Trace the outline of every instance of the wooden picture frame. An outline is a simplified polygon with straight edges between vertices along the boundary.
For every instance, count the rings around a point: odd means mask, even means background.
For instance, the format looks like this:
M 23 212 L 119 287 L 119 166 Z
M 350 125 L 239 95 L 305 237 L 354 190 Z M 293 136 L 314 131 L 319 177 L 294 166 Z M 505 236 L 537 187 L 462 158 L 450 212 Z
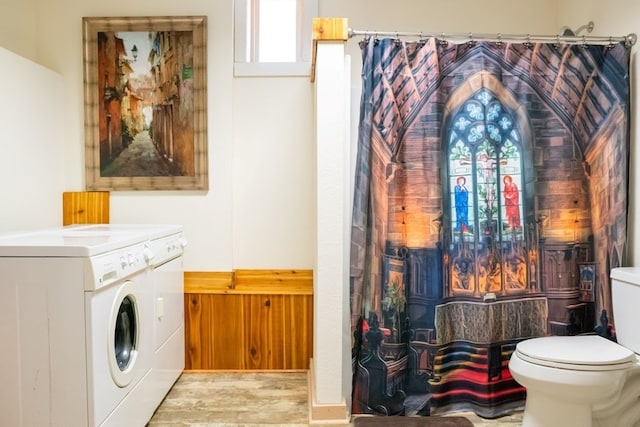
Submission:
M 85 160 L 86 189 L 96 191 L 161 190 L 208 190 L 207 125 L 207 45 L 206 16 L 185 16 L 181 17 L 83 17 L 84 70 Z

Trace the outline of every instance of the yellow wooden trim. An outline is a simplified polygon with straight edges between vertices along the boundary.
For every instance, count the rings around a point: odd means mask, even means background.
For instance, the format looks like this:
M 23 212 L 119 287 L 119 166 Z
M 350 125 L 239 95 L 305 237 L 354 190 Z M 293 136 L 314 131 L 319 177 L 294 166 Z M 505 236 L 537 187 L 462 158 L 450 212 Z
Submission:
M 198 294 L 235 294 L 240 295 L 244 294 L 295 295 L 313 295 L 313 270 L 266 270 L 240 269 L 233 272 L 184 272 L 184 292 Z
M 349 38 L 348 33 L 348 18 L 312 18 L 312 37 L 313 41 L 312 46 L 311 83 L 315 81 L 316 58 L 317 52 L 317 41 L 342 41 L 346 42 Z
M 63 192 L 62 199 L 62 214 L 64 226 L 75 224 L 105 224 L 109 223 L 109 216 L 110 210 L 109 197 L 110 193 L 101 191 L 87 191 L 85 192 Z
M 226 369 L 184 369 L 182 372 L 192 374 L 208 373 L 215 374 L 233 374 L 240 373 L 238 374 L 257 373 L 284 373 L 282 374 L 291 373 L 307 373 L 308 369 L 244 369 Z
M 348 22 L 347 18 L 312 18 L 312 25 L 313 39 L 315 40 L 348 41 Z
M 223 293 L 227 290 L 233 287 L 233 272 L 184 272 L 184 293 Z

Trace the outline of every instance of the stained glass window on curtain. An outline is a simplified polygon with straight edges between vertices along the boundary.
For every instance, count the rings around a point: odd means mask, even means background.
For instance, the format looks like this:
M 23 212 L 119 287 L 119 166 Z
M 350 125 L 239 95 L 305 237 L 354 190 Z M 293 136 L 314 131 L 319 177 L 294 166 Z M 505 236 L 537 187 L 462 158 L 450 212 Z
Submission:
M 452 288 L 454 294 L 495 292 L 523 288 L 526 282 L 522 269 L 523 263 L 516 263 L 512 269 L 506 252 L 521 251 L 524 238 L 523 215 L 523 175 L 521 139 L 511 114 L 488 89 L 482 89 L 467 100 L 450 122 L 448 158 L 452 255 Z

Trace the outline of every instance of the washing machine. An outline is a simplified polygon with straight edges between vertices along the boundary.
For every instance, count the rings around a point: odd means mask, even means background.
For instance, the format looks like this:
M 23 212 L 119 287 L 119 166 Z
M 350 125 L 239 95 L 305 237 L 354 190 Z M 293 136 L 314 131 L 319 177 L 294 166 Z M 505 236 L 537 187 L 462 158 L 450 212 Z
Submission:
M 148 380 L 152 385 L 147 395 L 150 400 L 160 403 L 184 370 L 185 362 L 184 289 L 184 277 L 183 256 L 187 241 L 183 234 L 183 226 L 174 224 L 104 224 L 79 226 L 85 230 L 97 230 L 118 233 L 132 230 L 146 234 L 148 241 L 145 250 L 148 255 L 149 276 L 151 287 L 153 314 L 153 343 L 152 368 Z
M 124 228 L 119 230 L 102 228 L 72 227 L 0 236 L 0 338 L 2 353 L 0 375 L 0 426 L 59 426 L 72 427 L 145 426 L 160 402 L 153 395 L 152 371 L 154 350 L 154 327 L 155 307 L 150 261 L 154 256 L 150 248 L 149 233 L 144 229 Z

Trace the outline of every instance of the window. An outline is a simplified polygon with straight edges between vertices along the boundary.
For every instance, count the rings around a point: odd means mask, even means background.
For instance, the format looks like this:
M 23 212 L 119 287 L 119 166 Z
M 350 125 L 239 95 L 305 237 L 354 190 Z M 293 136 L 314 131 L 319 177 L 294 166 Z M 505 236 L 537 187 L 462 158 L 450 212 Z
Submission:
M 311 22 L 317 11 L 317 0 L 235 0 L 234 69 L 235 76 L 263 76 L 274 75 L 309 76 L 311 67 Z
M 521 195 L 522 183 L 521 175 L 522 165 L 522 157 L 519 142 L 520 138 L 510 115 L 488 90 L 482 90 L 466 102 L 463 107 L 453 119 L 449 135 L 449 167 L 452 183 L 451 189 L 452 205 L 456 210 L 452 227 L 454 238 L 462 231 L 462 236 L 472 237 L 478 227 L 480 234 L 493 234 L 499 241 L 506 235 L 514 235 L 518 241 L 524 236 L 521 221 L 522 214 Z M 462 193 L 470 189 L 474 190 L 468 195 Z
M 526 236 L 523 219 L 523 154 L 521 137 L 511 114 L 488 89 L 481 89 L 463 103 L 461 107 L 453 116 L 447 129 L 448 143 L 448 191 L 450 203 L 450 233 L 452 264 L 451 276 L 454 293 L 468 293 L 505 292 L 522 290 L 526 285 Z

